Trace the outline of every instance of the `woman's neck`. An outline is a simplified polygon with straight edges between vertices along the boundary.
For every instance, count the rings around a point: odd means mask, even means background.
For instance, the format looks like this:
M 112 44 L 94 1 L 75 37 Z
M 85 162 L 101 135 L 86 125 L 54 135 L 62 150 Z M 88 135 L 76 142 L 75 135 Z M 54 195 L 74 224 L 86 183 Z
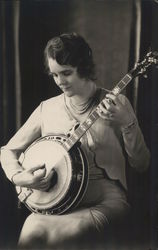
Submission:
M 88 101 L 89 99 L 93 97 L 96 92 L 97 87 L 95 83 L 91 81 L 89 81 L 88 83 L 87 81 L 86 87 L 85 87 L 83 92 L 77 95 L 75 95 L 71 97 L 70 98 L 71 102 L 75 105 L 82 105 Z

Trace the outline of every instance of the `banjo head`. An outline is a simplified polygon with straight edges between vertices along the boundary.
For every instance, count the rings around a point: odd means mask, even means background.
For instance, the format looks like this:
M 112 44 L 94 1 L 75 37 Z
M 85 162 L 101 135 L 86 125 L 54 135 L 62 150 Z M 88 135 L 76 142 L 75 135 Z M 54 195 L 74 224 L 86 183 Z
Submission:
M 49 192 L 45 192 L 34 189 L 31 195 L 29 195 L 26 201 L 27 205 L 36 209 L 48 209 L 58 204 L 60 200 L 64 198 L 69 189 L 72 177 L 72 164 L 71 159 L 68 152 L 64 148 L 60 142 L 48 136 L 44 137 L 31 145 L 24 153 L 20 160 L 23 168 L 27 169 L 31 169 L 32 167 L 44 164 L 46 169 L 46 174 L 47 176 L 54 167 L 57 175 L 57 179 L 56 183 L 53 187 L 49 189 Z M 35 173 L 42 170 L 38 170 L 33 173 Z M 23 192 L 26 188 L 23 188 Z

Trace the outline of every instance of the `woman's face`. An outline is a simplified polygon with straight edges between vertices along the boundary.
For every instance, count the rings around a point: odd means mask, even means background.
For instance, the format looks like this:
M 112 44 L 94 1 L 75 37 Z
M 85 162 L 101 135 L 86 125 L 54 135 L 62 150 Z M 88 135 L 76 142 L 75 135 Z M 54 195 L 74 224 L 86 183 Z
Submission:
M 80 77 L 77 71 L 77 68 L 69 65 L 61 65 L 56 62 L 57 61 L 51 58 L 48 58 L 48 63 L 50 71 L 50 75 L 52 75 L 54 79 L 54 80 L 59 87 L 66 95 L 70 97 L 76 95 L 81 95 L 84 93 L 86 85 L 86 81 L 85 79 Z

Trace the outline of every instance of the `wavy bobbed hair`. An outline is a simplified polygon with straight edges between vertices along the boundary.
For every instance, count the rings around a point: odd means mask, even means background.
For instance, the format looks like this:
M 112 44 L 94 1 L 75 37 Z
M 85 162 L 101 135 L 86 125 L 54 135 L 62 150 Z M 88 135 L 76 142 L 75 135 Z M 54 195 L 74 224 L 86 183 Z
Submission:
M 83 78 L 87 79 L 94 80 L 96 79 L 95 74 L 95 66 L 93 60 L 92 51 L 88 44 L 84 39 L 83 37 L 75 33 L 66 33 L 59 36 L 55 37 L 48 41 L 48 42 L 44 51 L 45 63 L 46 68 L 49 73 L 48 59 L 51 58 L 56 60 L 58 64 L 63 65 L 69 65 L 77 68 L 77 71 L 80 77 Z

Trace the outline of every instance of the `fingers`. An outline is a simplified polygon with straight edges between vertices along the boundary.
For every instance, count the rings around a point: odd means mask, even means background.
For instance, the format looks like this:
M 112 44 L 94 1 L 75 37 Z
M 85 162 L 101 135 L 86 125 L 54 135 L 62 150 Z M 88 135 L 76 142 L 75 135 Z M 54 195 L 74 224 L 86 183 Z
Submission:
M 38 180 L 39 179 L 41 179 L 45 177 L 46 173 L 46 168 L 42 168 L 44 169 L 39 169 L 33 172 L 34 177 Z
M 52 179 L 55 174 L 56 173 L 54 168 L 53 168 L 48 175 L 49 176 L 47 176 L 43 178 L 42 177 L 41 183 L 47 183 L 51 182 Z
M 44 178 L 48 181 L 52 181 L 51 180 L 55 174 L 55 172 L 56 172 L 54 168 L 53 168 L 48 175 L 47 178 Z
M 47 177 L 46 177 L 41 180 L 40 179 L 39 185 L 39 189 L 44 191 L 48 191 L 50 187 L 51 185 L 51 187 L 55 185 L 56 184 L 56 180 L 54 180 L 56 175 L 56 173 L 55 169 L 52 169 L 48 175 Z
M 107 98 L 113 102 L 114 105 L 115 103 L 115 101 L 117 97 L 115 95 L 111 94 L 107 94 L 106 97 Z
M 39 183 L 41 184 L 36 185 L 38 184 L 34 185 L 33 184 L 31 188 L 36 190 L 43 191 L 43 192 L 49 189 L 49 185 L 50 187 L 49 183 L 43 184 Z
M 49 188 L 50 187 L 50 183 L 48 182 L 44 183 L 46 182 L 42 183 L 38 183 L 40 184 L 36 185 L 34 189 L 35 189 L 43 191 L 47 191 Z
M 98 112 L 99 116 L 105 119 L 106 120 L 114 120 L 115 115 L 118 113 L 122 106 L 122 104 L 118 97 L 113 94 L 109 93 L 111 94 L 107 94 L 105 100 L 104 98 L 100 104 L 99 104 L 98 108 L 99 108 Z
M 112 94 L 107 94 L 106 96 L 110 101 L 110 103 L 117 107 L 118 106 L 122 104 L 119 98 L 117 98 L 119 97 Z
M 42 164 L 37 166 L 30 168 L 32 169 L 26 170 L 25 169 L 25 174 L 27 177 L 27 184 L 26 182 L 23 186 L 29 187 L 35 189 L 43 191 L 48 191 L 50 187 L 54 186 L 56 183 L 57 177 L 56 179 L 54 175 L 56 174 L 56 178 L 57 176 L 56 172 L 54 168 L 47 174 L 47 170 L 44 164 L 42 166 Z
M 43 163 L 39 163 L 38 165 L 32 166 L 29 170 L 30 173 L 32 173 L 40 169 L 44 169 L 45 168 L 45 164 Z
M 116 96 L 115 96 L 111 94 L 107 94 L 105 99 L 103 99 L 102 103 L 101 101 L 102 106 L 108 110 L 108 111 L 112 111 L 115 110 L 116 106 Z
M 113 102 L 114 97 L 113 99 L 105 98 L 99 105 L 99 113 L 100 117 L 105 118 L 103 119 L 108 119 L 108 120 L 112 118 L 116 108 L 115 107 L 116 105 L 114 101 Z
M 104 113 L 101 109 L 99 112 L 99 116 L 105 120 L 109 120 L 110 121 L 114 120 L 114 114 L 113 114 L 107 111 L 105 112 Z

